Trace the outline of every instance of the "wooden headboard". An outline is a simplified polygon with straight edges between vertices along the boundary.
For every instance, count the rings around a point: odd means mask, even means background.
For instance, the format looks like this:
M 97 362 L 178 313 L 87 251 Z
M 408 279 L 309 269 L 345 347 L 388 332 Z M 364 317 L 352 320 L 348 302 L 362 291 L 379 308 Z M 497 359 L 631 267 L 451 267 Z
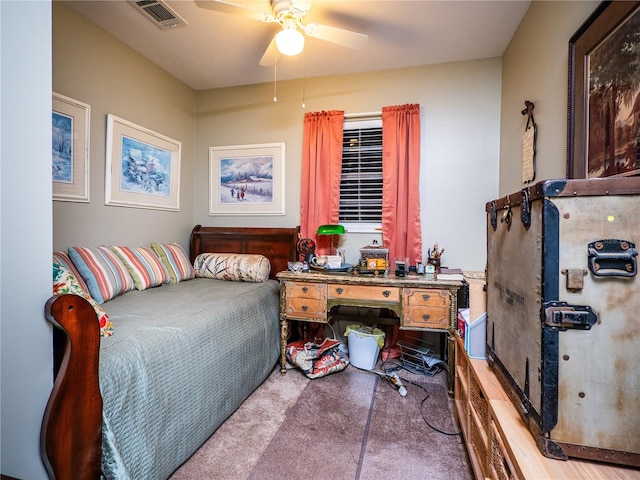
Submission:
M 204 227 L 196 224 L 191 233 L 190 240 L 190 259 L 192 263 L 200 253 L 238 253 L 261 254 L 267 257 L 271 264 L 270 278 L 274 278 L 277 273 L 287 269 L 287 262 L 297 260 L 296 246 L 299 235 L 299 227 L 287 228 Z

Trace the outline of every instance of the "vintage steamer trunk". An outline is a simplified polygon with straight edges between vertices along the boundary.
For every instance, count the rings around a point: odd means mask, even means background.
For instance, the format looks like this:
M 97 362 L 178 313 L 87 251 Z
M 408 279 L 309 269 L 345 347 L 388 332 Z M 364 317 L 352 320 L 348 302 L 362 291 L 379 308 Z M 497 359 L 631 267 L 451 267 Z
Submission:
M 522 415 L 543 454 L 552 458 L 578 457 L 640 467 L 640 281 L 637 276 L 637 247 L 640 241 L 640 177 L 607 179 L 544 181 L 486 205 L 488 250 L 487 281 L 487 352 L 490 363 Z

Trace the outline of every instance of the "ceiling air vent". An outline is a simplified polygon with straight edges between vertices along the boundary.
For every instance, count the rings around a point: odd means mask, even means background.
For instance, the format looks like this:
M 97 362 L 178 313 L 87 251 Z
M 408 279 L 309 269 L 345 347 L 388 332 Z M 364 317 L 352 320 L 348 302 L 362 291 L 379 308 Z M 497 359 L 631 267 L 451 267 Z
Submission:
M 152 22 L 161 29 L 170 29 L 182 25 L 186 25 L 186 22 L 165 3 L 157 0 L 141 0 L 128 2 L 133 6 Z

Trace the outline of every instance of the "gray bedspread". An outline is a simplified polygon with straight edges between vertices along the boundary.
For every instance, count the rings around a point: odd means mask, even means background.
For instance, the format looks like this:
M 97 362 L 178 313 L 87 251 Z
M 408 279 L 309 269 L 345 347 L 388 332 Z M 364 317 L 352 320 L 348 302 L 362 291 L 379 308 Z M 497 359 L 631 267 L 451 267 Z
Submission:
M 269 374 L 278 360 L 280 350 L 279 315 L 279 284 L 272 280 L 265 283 L 247 283 L 198 278 L 193 280 L 140 291 L 129 292 L 102 305 L 114 323 L 115 335 L 101 340 L 100 365 L 100 386 L 103 398 L 103 477 L 109 479 L 165 479 L 195 452 L 222 423 Z

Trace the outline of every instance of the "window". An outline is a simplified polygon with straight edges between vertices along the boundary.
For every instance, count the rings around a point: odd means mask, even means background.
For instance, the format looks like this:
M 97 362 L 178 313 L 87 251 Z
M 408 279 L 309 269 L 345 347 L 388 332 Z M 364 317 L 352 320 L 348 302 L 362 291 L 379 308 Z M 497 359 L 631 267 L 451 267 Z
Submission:
M 343 135 L 342 177 L 341 175 L 339 222 L 346 225 L 350 231 L 373 231 L 381 227 L 382 213 L 382 123 L 381 117 L 364 120 L 345 120 Z

